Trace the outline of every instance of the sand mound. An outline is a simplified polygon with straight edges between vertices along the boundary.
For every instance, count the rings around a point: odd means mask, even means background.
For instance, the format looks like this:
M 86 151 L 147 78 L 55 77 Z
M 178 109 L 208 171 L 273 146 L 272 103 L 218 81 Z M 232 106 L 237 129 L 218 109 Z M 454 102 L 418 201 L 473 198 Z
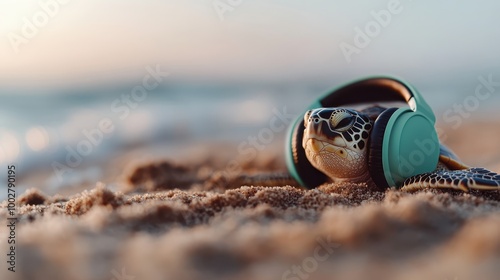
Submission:
M 409 194 L 394 189 L 383 191 L 369 189 L 365 184 L 326 184 L 312 191 L 294 187 L 294 182 L 281 173 L 267 178 L 268 169 L 248 168 L 247 172 L 232 176 L 205 164 L 180 166 L 166 161 L 142 164 L 128 171 L 125 177 L 128 184 L 121 192 L 112 191 L 100 183 L 90 190 L 68 197 L 46 195 L 35 189 L 29 190 L 19 198 L 17 237 L 17 273 L 8 272 L 4 262 L 1 266 L 1 279 L 295 279 L 496 279 L 499 272 L 500 246 L 500 197 L 498 192 L 468 194 L 454 191 L 428 190 Z M 0 218 L 7 219 L 6 202 L 0 207 Z M 262 182 L 262 186 L 245 186 L 244 182 Z M 4 227 L 0 231 L 2 240 L 6 240 L 7 232 Z

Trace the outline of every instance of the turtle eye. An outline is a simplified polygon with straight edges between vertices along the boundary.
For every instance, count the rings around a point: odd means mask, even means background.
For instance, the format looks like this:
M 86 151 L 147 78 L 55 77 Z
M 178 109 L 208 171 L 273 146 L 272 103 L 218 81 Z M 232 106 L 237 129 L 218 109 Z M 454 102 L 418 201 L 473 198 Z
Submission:
M 332 128 L 338 131 L 345 131 L 352 127 L 354 123 L 355 117 L 350 114 L 346 112 L 338 112 L 340 113 L 332 114 L 331 120 Z

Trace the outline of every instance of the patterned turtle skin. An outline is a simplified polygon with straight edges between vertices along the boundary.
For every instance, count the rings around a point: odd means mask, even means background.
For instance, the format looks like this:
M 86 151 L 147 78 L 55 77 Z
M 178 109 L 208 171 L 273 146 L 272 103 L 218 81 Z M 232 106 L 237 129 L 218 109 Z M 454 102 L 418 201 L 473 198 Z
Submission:
M 332 182 L 347 182 L 360 183 L 364 182 L 375 187 L 369 171 L 369 143 L 373 125 L 378 115 L 386 109 L 379 106 L 374 106 L 358 111 L 346 108 L 320 108 L 308 111 L 304 116 L 304 135 L 302 145 L 305 150 L 308 161 L 317 169 L 329 177 Z M 500 175 L 482 168 L 471 168 L 460 162 L 456 156 L 445 146 L 441 144 L 439 162 L 433 172 L 417 175 L 406 179 L 401 187 L 403 190 L 412 191 L 428 188 L 441 188 L 461 190 L 467 192 L 471 189 L 486 190 L 500 190 Z

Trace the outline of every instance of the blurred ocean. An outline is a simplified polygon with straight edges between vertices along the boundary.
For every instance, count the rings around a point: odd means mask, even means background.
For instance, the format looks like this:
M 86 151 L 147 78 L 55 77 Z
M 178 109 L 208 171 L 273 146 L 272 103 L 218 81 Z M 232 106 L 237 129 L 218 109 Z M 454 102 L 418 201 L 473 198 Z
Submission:
M 285 107 L 287 113 L 297 115 L 312 101 L 325 92 L 325 88 L 304 86 L 300 87 L 261 86 L 247 87 L 236 86 L 218 87 L 196 86 L 170 86 L 151 91 L 144 101 L 129 104 L 121 99 L 123 94 L 130 94 L 130 87 L 97 90 L 61 91 L 57 93 L 17 93 L 1 92 L 2 102 L 0 106 L 0 160 L 2 167 L 15 162 L 21 178 L 41 168 L 51 171 L 53 162 L 65 163 L 69 150 L 76 150 L 79 143 L 86 140 L 85 131 L 90 133 L 99 127 L 99 122 L 105 118 L 109 118 L 114 126 L 114 131 L 105 135 L 82 160 L 87 163 L 104 160 L 108 157 L 119 152 L 136 146 L 180 144 L 189 142 L 218 141 L 234 141 L 243 140 L 267 126 L 275 108 L 282 112 Z M 471 94 L 466 91 L 460 92 L 448 92 L 437 90 L 421 90 L 425 98 L 435 110 L 439 121 L 442 113 L 453 108 L 452 105 L 463 103 L 465 98 Z M 494 95 L 486 102 L 481 102 L 479 109 L 474 112 L 474 117 L 480 118 L 498 110 L 494 106 L 500 103 L 500 95 Z M 52 178 L 42 184 L 54 184 L 58 181 Z M 0 180 L 5 181 L 6 172 L 0 172 Z
M 132 99 L 129 103 L 121 97 L 130 93 L 131 86 L 118 89 L 77 91 L 53 93 L 2 93 L 3 101 L 0 105 L 0 164 L 5 167 L 10 164 L 16 164 L 19 179 L 41 170 L 48 171 L 53 170 L 52 163 L 57 162 L 68 166 L 66 157 L 73 151 L 78 151 L 79 144 L 91 142 L 86 135 L 93 135 L 94 142 L 89 153 L 82 157 L 82 164 L 70 169 L 94 174 L 86 174 L 92 177 L 98 177 L 99 170 L 88 170 L 88 166 L 130 149 L 140 146 L 163 146 L 167 148 L 176 144 L 191 142 L 216 141 L 232 141 L 244 139 L 267 124 L 271 118 L 275 107 L 282 111 L 286 105 L 286 112 L 295 114 L 321 90 L 304 88 L 289 89 L 279 88 L 258 88 L 241 90 L 236 87 L 211 87 L 181 86 L 158 89 L 150 92 L 145 100 L 137 102 Z M 63 182 L 52 172 L 51 178 L 38 183 L 43 186 L 68 185 L 79 181 L 72 176 L 63 176 Z M 104 137 L 100 139 L 98 130 L 100 121 L 106 118 L 110 119 L 115 129 L 110 133 L 102 133 Z M 0 172 L 0 181 L 5 181 L 6 172 Z M 89 145 L 79 148 L 87 151 Z

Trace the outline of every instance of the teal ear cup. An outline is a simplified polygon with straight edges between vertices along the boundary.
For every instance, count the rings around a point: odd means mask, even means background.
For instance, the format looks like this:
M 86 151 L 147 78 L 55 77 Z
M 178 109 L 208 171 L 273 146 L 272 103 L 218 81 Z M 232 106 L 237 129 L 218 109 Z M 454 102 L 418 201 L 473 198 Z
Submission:
M 323 107 L 340 107 L 352 104 L 399 101 L 406 102 L 410 108 L 389 108 L 380 115 L 375 122 L 370 139 L 369 167 L 371 176 L 375 184 L 380 187 L 400 186 L 406 178 L 419 174 L 432 171 L 436 168 L 439 157 L 439 143 L 434 126 L 435 118 L 433 111 L 416 89 L 407 83 L 399 79 L 386 76 L 366 78 L 354 81 L 333 89 L 307 107 L 304 112 L 311 109 Z M 328 178 L 309 163 L 301 144 L 304 130 L 303 115 L 300 115 L 294 123 L 290 126 L 285 146 L 286 163 L 290 174 L 304 187 L 313 188 L 323 183 L 327 182 Z
M 381 143 L 377 138 L 376 134 L 381 132 L 382 127 L 386 123 L 379 117 L 376 121 L 373 129 L 370 147 L 369 165 L 371 177 L 377 186 L 383 187 L 400 186 L 406 178 L 435 170 L 439 159 L 439 142 L 433 123 L 424 115 L 406 108 L 395 109 L 386 124 Z M 382 168 L 380 168 L 380 160 Z

